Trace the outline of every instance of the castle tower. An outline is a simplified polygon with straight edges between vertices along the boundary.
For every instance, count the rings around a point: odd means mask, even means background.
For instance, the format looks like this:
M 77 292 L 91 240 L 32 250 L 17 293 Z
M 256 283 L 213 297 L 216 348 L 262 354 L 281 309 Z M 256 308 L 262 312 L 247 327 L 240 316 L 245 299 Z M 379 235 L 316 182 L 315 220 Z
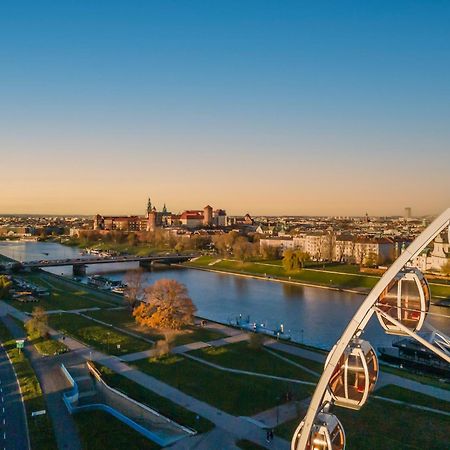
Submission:
M 147 231 L 153 231 L 156 229 L 157 217 L 157 212 L 155 207 L 154 206 L 148 214 L 148 220 Z
M 209 205 L 208 205 L 204 207 L 204 212 L 203 225 L 210 226 L 212 225 L 213 217 L 213 210 L 211 206 Z
M 99 230 L 103 228 L 103 217 L 98 214 L 94 216 L 94 220 L 93 227 L 94 230 Z

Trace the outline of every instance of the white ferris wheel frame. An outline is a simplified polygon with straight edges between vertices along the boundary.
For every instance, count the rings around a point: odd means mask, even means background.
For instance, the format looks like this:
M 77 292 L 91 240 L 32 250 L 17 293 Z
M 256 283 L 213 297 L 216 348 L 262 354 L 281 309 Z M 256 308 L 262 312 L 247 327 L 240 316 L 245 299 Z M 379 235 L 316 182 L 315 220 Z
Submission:
M 403 331 L 424 345 L 446 361 L 450 363 L 450 357 L 444 352 L 440 350 L 376 307 L 376 302 L 384 290 L 400 271 L 411 261 L 437 236 L 447 227 L 450 226 L 450 207 L 439 216 L 410 244 L 389 268 L 370 292 L 365 300 L 352 318 L 338 341 L 331 351 L 313 395 L 306 415 L 295 431 L 291 444 L 291 450 L 305 450 L 315 418 L 322 409 L 327 401 L 332 401 L 328 392 L 329 381 L 340 359 L 353 337 L 358 335 L 362 332 L 372 316 L 376 311 Z M 449 229 L 449 241 L 450 239 L 450 228 Z

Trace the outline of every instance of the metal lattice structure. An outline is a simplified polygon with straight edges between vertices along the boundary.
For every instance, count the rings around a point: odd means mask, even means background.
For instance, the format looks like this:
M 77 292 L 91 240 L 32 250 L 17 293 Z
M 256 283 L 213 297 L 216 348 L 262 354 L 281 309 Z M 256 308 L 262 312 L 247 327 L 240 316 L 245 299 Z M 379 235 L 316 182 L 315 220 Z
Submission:
M 369 371 L 368 361 L 373 361 L 370 345 L 359 337 L 375 312 L 383 328 L 389 333 L 409 336 L 416 340 L 445 361 L 450 363 L 450 353 L 445 345 L 435 346 L 417 334 L 421 327 L 429 307 L 429 291 L 426 281 L 416 269 L 411 267 L 413 261 L 427 245 L 448 227 L 450 241 L 450 207 L 438 217 L 410 244 L 384 274 L 372 290 L 350 321 L 342 335 L 329 354 L 322 374 L 311 400 L 306 416 L 296 429 L 291 444 L 291 450 L 308 450 L 313 449 L 328 450 L 345 448 L 345 435 L 336 417 L 329 413 L 330 406 L 337 404 L 358 410 L 365 402 L 376 381 L 377 371 Z M 405 292 L 416 285 L 418 294 L 406 296 Z M 408 287 L 407 282 L 415 284 Z

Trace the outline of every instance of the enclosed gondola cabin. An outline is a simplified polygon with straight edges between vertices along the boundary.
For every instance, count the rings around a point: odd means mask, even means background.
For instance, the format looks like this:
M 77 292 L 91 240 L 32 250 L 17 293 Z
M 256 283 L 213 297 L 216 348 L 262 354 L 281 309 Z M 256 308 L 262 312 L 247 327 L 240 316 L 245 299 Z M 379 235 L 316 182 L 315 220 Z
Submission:
M 305 450 L 345 450 L 345 434 L 342 426 L 337 417 L 332 414 L 322 412 L 317 415 L 311 430 L 310 435 Z M 299 437 L 300 439 L 303 422 L 302 422 L 296 432 L 293 439 L 293 448 L 296 448 Z
M 414 332 L 420 330 L 423 324 L 430 305 L 430 291 L 428 283 L 422 273 L 416 268 L 408 268 L 401 270 L 397 275 L 381 294 L 378 299 L 377 305 L 380 310 L 400 323 L 405 327 Z M 403 335 L 407 335 L 407 333 L 391 322 L 385 317 L 377 311 L 378 318 L 383 328 L 390 334 Z
M 366 341 L 356 338 L 351 341 L 351 342 L 341 357 L 330 379 L 329 386 L 330 393 L 336 405 L 352 409 L 359 410 L 366 402 L 369 394 L 373 391 L 378 377 L 379 367 L 378 360 L 375 352 L 371 345 Z

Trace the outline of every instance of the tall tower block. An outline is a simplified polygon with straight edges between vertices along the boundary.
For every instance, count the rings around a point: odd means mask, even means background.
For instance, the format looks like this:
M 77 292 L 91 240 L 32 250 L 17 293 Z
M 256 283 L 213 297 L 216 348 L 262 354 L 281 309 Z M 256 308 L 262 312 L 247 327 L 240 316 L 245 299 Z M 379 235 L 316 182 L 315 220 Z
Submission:
M 213 210 L 211 206 L 209 205 L 208 205 L 204 207 L 204 212 L 203 225 L 210 226 L 212 225 L 213 219 Z

